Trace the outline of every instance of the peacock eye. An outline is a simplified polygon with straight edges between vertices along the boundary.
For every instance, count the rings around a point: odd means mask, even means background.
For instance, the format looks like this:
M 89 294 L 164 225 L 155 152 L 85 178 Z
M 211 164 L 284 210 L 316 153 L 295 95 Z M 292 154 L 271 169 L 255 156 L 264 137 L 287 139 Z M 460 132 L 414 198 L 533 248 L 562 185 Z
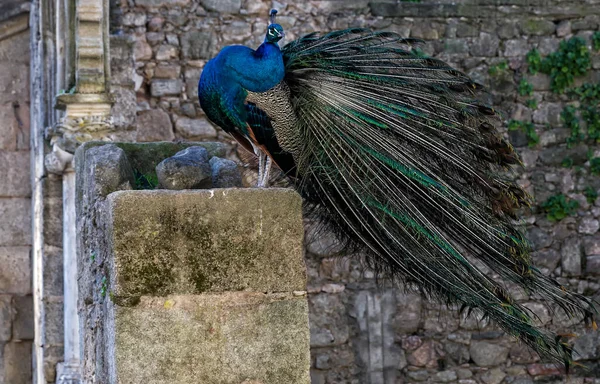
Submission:
M 269 28 L 268 33 L 270 36 L 274 36 L 273 30 L 271 28 L 270 30 Z

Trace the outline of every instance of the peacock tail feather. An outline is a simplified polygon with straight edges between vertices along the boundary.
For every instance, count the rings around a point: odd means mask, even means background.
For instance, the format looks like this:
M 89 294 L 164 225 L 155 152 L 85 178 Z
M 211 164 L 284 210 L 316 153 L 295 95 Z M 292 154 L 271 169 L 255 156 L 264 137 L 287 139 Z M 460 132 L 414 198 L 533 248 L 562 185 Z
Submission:
M 532 314 L 512 298 L 506 284 L 512 283 L 557 305 L 569 315 L 592 319 L 595 311 L 589 298 L 568 291 L 532 266 L 530 245 L 514 223 L 517 209 L 530 205 L 530 197 L 513 181 L 500 175 L 520 161 L 512 146 L 497 133 L 498 116 L 494 109 L 480 101 L 481 87 L 464 74 L 433 58 L 425 57 L 413 48 L 419 42 L 388 32 L 374 32 L 363 29 L 351 29 L 325 34 L 310 34 L 283 47 L 286 83 L 294 115 L 294 138 L 290 141 L 290 131 L 273 127 L 277 140 L 301 143 L 283 148 L 292 154 L 296 165 L 295 186 L 312 208 L 312 212 L 350 246 L 366 254 L 369 266 L 388 277 L 416 286 L 429 295 L 445 302 L 481 311 L 506 331 L 518 338 L 542 355 L 568 365 L 572 360 L 570 347 L 552 334 L 535 327 Z M 503 281 L 496 281 L 482 273 L 477 263 L 482 263 L 497 273 Z

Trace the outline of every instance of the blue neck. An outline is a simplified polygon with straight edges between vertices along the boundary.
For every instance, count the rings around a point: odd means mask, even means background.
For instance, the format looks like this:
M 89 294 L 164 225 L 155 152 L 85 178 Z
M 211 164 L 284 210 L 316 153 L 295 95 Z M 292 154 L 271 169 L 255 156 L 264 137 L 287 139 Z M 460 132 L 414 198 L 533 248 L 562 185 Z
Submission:
M 268 42 L 265 37 L 265 41 L 256 49 L 255 53 L 255 57 L 265 59 L 272 58 L 275 56 L 281 56 L 281 52 L 279 47 L 277 43 Z

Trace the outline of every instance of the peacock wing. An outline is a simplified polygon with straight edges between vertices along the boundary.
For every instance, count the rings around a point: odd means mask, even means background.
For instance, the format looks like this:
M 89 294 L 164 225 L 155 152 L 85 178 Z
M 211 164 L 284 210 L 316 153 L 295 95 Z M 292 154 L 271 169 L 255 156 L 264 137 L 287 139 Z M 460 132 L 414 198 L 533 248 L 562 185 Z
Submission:
M 287 84 L 296 119 L 297 133 L 305 144 L 294 154 L 302 182 L 299 186 L 300 193 L 315 206 L 319 216 L 351 244 L 367 254 L 370 266 L 392 278 L 402 280 L 443 301 L 477 309 L 541 354 L 569 364 L 572 350 L 553 335 L 534 326 L 531 314 L 508 294 L 507 284 L 515 284 L 557 304 L 570 315 L 582 314 L 589 319 L 594 308 L 586 297 L 569 292 L 532 266 L 529 244 L 513 222 L 516 210 L 529 204 L 529 197 L 515 182 L 502 175 L 508 167 L 519 162 L 517 154 L 495 129 L 499 119 L 494 110 L 478 100 L 479 86 L 462 73 L 435 59 L 423 56 L 413 48 L 416 42 L 393 33 L 351 29 L 322 35 L 312 34 L 288 44 L 283 48 Z M 493 279 L 481 272 L 481 266 L 489 267 L 500 279 Z

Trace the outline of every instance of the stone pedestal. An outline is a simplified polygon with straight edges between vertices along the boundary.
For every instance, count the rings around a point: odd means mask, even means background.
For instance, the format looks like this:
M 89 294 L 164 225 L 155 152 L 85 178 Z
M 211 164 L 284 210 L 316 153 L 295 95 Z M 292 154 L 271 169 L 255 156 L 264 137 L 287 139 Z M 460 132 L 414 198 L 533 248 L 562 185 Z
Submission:
M 78 151 L 78 194 L 82 202 L 78 206 L 78 223 L 82 232 L 79 244 L 79 309 L 83 342 L 84 383 L 224 383 L 290 383 L 309 383 L 309 335 L 305 269 L 302 250 L 303 230 L 300 198 L 294 191 L 283 189 L 222 189 L 187 191 L 131 190 L 114 191 L 102 184 L 131 188 L 131 169 L 124 151 L 113 145 Z M 103 158 L 114 160 L 103 169 L 98 160 Z

